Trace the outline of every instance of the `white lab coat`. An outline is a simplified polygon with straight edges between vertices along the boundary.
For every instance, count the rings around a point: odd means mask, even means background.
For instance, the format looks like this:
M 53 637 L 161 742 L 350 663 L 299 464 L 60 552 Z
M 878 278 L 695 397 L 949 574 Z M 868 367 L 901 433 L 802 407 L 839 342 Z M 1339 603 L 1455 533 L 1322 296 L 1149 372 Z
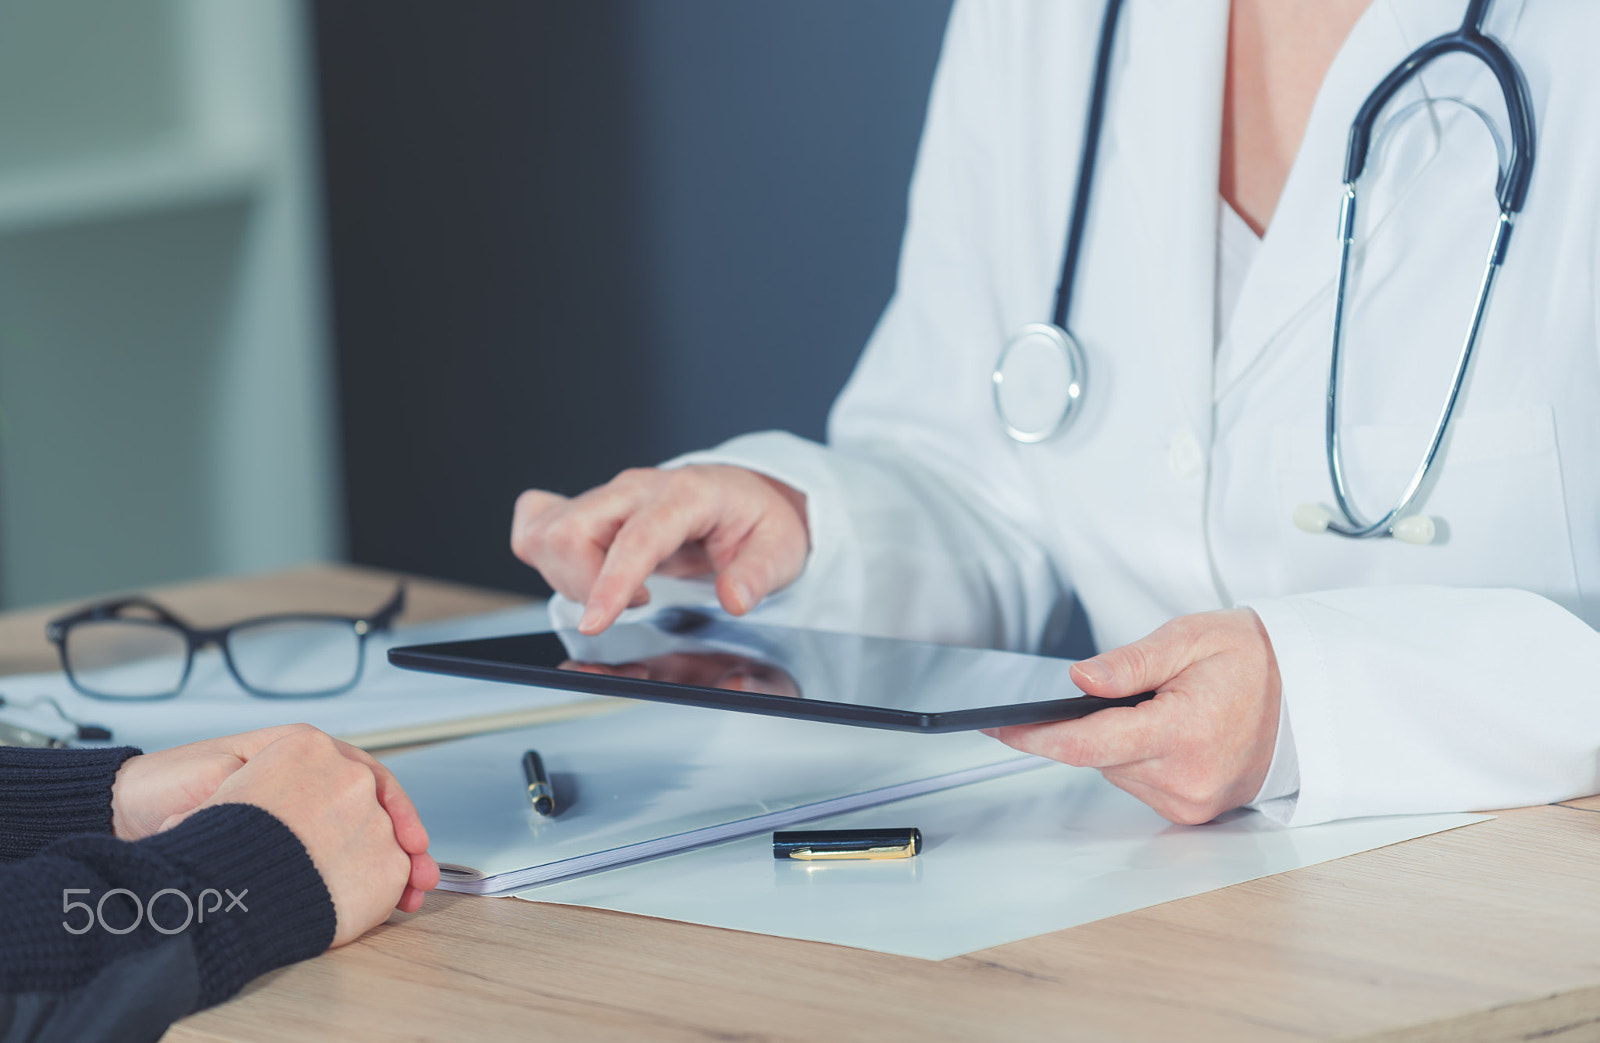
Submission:
M 1048 643 L 1074 590 L 1102 649 L 1137 639 L 1176 615 L 1245 603 L 1261 614 L 1278 658 L 1301 779 L 1294 824 L 1365 815 L 1508 806 L 1570 798 L 1600 790 L 1600 783 L 1600 434 L 1600 61 L 1600 5 L 1590 0 L 1497 0 L 1488 25 L 1524 67 L 1537 113 L 1539 159 L 1426 513 L 1442 519 L 1445 538 L 1429 546 L 1304 534 L 1290 520 L 1298 503 L 1331 502 L 1322 430 L 1346 128 L 1370 89 L 1421 42 L 1460 23 L 1466 0 L 1375 0 L 1337 57 L 1318 96 L 1305 139 L 1228 329 L 1214 330 L 1217 179 L 1228 9 L 1227 0 L 1129 0 L 1116 43 L 1107 113 L 1071 324 L 1092 366 L 1083 413 L 1064 437 L 1029 447 L 1007 439 L 993 412 L 989 373 L 1009 335 L 1052 314 L 1102 4 L 1097 0 L 959 0 L 946 37 L 914 177 L 897 290 L 830 419 L 828 447 L 768 431 L 681 460 L 741 463 L 806 492 L 813 546 L 803 577 L 768 608 L 767 617 L 805 625 L 1029 650 Z M 1363 191 L 1359 274 L 1351 295 L 1343 422 L 1356 502 L 1371 516 L 1389 509 L 1418 461 L 1446 391 L 1494 227 L 1494 144 L 1467 109 L 1435 101 L 1396 131 L 1379 178 Z M 1501 96 L 1484 66 L 1454 58 L 1430 68 L 1399 100 L 1464 98 L 1498 115 Z

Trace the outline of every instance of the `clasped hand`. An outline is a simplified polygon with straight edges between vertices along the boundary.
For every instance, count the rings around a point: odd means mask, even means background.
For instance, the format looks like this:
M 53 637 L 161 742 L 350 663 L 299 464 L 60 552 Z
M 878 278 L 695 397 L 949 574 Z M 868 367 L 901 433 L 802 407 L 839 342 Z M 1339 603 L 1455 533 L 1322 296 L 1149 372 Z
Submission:
M 415 808 L 391 772 L 365 752 L 305 724 L 296 724 L 263 729 L 135 756 L 121 765 L 112 792 L 113 831 L 120 839 L 137 840 L 172 827 L 203 808 L 226 803 L 249 803 L 265 809 L 289 827 L 304 845 L 333 899 L 337 922 L 333 945 L 345 944 L 387 918 L 391 910 L 416 911 L 439 878 L 438 868 L 428 853 L 428 837 Z

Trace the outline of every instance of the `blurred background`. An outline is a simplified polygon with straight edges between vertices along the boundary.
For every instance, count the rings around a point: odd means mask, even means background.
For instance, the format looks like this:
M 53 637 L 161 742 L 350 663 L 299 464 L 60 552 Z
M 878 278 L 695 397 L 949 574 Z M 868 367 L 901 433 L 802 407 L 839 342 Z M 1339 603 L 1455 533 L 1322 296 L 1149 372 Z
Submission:
M 890 294 L 906 192 L 949 0 L 0 0 L 0 607 L 13 608 L 188 578 L 341 560 L 538 594 L 545 589 L 506 549 L 512 499 L 530 485 L 577 493 L 614 475 L 747 430 L 781 428 L 820 438 L 826 412 Z

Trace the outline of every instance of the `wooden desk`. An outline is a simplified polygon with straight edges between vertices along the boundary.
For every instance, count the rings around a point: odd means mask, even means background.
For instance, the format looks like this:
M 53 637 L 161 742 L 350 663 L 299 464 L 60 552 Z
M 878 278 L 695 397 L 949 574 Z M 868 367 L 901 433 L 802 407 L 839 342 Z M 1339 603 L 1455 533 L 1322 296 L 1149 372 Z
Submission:
M 228 1004 L 184 1020 L 165 1037 L 170 1041 L 326 1040 L 711 1040 L 927 1039 L 1285 1040 L 1357 1038 L 1389 1041 L 1600 1040 L 1600 797 L 1506 812 L 1496 820 L 937 963 L 588 909 L 435 893 L 419 914 L 400 915 L 351 946 L 266 976 Z M 387 589 L 388 577 L 370 571 L 325 567 L 278 576 L 190 585 L 160 594 L 201 620 L 297 605 L 362 609 Z M 516 602 L 506 595 L 419 581 L 412 584 L 412 620 L 497 608 Z M 46 611 L 0 617 L 0 661 L 9 671 L 51 665 L 41 626 Z

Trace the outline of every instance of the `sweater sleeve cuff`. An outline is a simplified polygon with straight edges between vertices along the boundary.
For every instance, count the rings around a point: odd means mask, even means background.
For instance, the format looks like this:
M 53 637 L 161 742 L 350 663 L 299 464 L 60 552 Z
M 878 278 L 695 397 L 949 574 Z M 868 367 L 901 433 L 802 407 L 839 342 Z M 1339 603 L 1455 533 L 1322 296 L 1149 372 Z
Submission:
M 288 827 L 265 810 L 248 804 L 225 804 L 202 810 L 172 829 L 137 842 L 183 870 L 207 888 L 196 900 L 196 914 L 206 926 L 194 934 L 202 1007 L 223 1001 L 265 971 L 320 954 L 331 945 L 337 918 L 329 892 L 303 844 Z
M 31 856 L 55 840 L 77 834 L 109 834 L 112 830 L 111 794 L 114 781 L 122 763 L 141 752 L 132 746 L 103 749 L 5 749 L 0 757 L 0 861 L 10 861 Z

